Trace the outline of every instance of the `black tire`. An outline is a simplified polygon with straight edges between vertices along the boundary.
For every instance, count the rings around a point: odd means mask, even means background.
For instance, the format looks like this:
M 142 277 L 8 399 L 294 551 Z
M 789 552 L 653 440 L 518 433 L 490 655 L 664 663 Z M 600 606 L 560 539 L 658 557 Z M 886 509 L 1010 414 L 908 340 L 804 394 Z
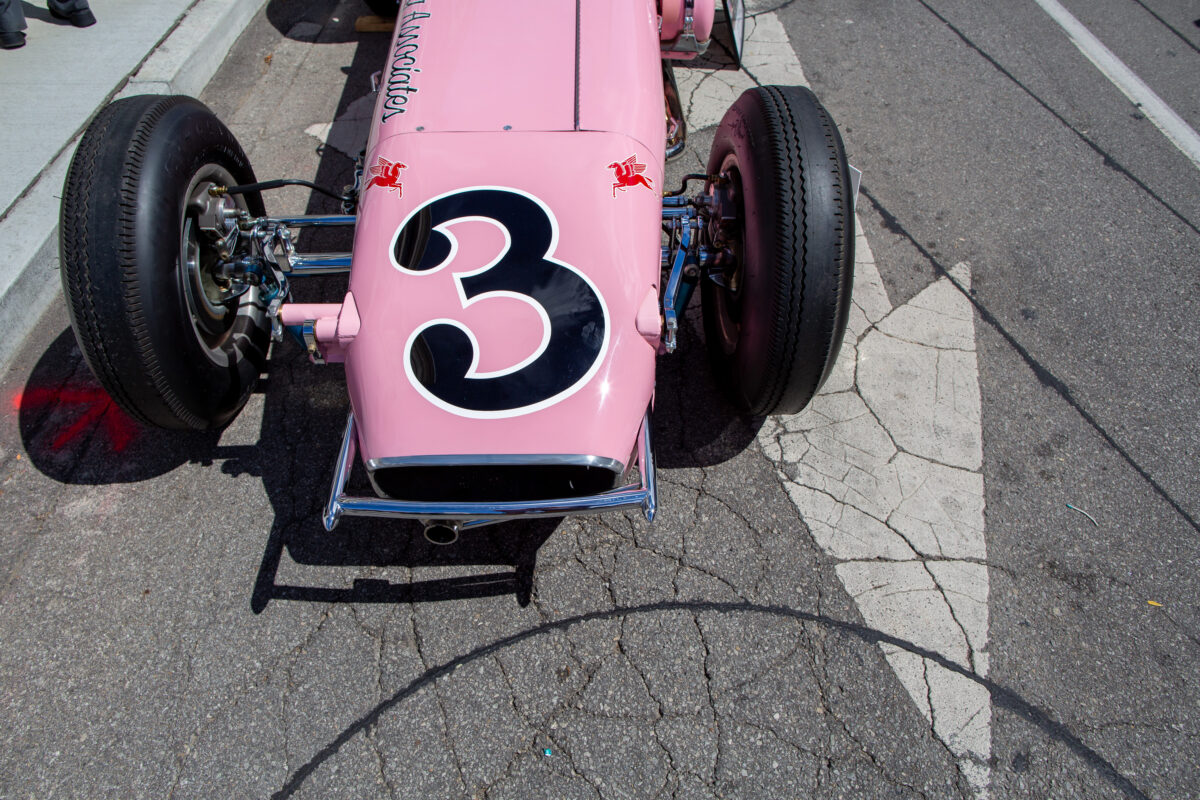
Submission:
M 805 407 L 827 378 L 839 352 L 846 325 L 853 281 L 854 229 L 850 176 L 842 141 L 833 120 L 809 90 L 799 87 L 766 86 L 745 91 L 724 116 L 711 149 L 707 173 L 727 176 L 728 183 L 709 189 L 718 195 L 726 222 L 712 221 L 707 232 L 709 243 L 730 253 L 721 283 L 705 279 L 702 290 L 706 340 L 718 382 L 740 411 L 753 415 L 797 413 Z
M 195 206 L 186 199 L 200 197 L 210 183 L 252 183 L 256 180 L 244 152 L 228 129 L 201 102 L 185 97 L 138 96 L 116 101 L 104 109 L 87 129 L 71 164 L 64 189 L 61 222 L 62 281 L 72 325 L 83 354 L 96 379 L 123 409 L 139 421 L 171 429 L 209 429 L 223 426 L 242 408 L 265 365 L 271 325 L 256 288 L 235 299 L 222 299 L 205 270 L 214 261 L 211 245 L 200 243 L 195 224 Z M 261 197 L 256 193 L 236 196 L 238 205 L 257 217 L 264 214 Z
M 367 6 L 377 16 L 387 19 L 393 19 L 397 17 L 399 8 L 399 0 L 364 0 Z

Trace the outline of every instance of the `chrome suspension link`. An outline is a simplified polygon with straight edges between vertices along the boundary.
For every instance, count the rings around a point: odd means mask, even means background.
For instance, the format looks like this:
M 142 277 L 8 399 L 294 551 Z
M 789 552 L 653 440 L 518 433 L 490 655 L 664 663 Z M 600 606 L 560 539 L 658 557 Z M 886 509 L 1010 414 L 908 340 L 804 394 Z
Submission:
M 705 246 L 707 220 L 711 215 L 711 198 L 707 193 L 694 198 L 683 196 L 682 191 L 663 197 L 663 228 L 669 239 L 669 244 L 661 249 L 661 265 L 666 277 L 662 300 L 664 331 L 663 347 L 667 353 L 674 352 L 678 345 L 679 318 L 685 309 L 703 272 L 712 270 L 720 261 L 721 252 Z

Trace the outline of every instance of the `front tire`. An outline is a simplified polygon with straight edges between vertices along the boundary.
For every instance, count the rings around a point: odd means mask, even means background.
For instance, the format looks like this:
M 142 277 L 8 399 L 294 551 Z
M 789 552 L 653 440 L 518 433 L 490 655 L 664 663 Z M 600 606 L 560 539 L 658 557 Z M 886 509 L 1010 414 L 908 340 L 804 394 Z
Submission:
M 198 216 L 210 186 L 256 182 L 248 160 L 232 134 L 203 103 L 187 97 L 138 96 L 116 101 L 104 109 L 86 131 L 71 164 L 64 189 L 61 223 L 62 280 L 72 325 L 85 360 L 102 386 L 124 410 L 139 421 L 171 429 L 209 429 L 224 426 L 242 408 L 266 363 L 271 328 L 256 288 L 234 297 L 214 279 L 217 246 L 200 234 Z M 255 217 L 265 214 L 260 195 L 237 195 L 237 205 Z
M 802 411 L 828 377 L 839 352 L 847 321 L 853 280 L 854 239 L 851 183 L 843 145 L 835 124 L 811 91 L 800 87 L 765 86 L 746 91 L 727 112 L 719 127 L 709 156 L 708 173 L 724 180 L 710 187 L 718 206 L 707 231 L 708 243 L 724 253 L 724 272 L 703 281 L 702 294 L 706 341 L 719 385 L 741 411 L 752 415 L 787 414 Z

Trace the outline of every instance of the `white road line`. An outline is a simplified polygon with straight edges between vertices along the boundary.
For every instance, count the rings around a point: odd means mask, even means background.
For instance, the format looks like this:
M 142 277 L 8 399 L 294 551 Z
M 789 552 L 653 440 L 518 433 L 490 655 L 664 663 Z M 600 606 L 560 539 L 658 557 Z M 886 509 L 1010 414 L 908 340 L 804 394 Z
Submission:
M 1063 28 L 1073 43 L 1126 97 L 1130 99 L 1191 162 L 1200 170 L 1200 135 L 1074 16 L 1056 0 L 1035 0 L 1040 7 Z
M 845 343 L 833 374 L 811 406 L 799 415 L 770 418 L 761 428 L 758 439 L 819 547 L 835 561 L 835 572 L 868 625 L 948 658 L 982 677 L 988 672 L 988 596 L 980 398 L 973 309 L 968 299 L 944 277 L 896 309 L 888 297 L 866 238 L 858 225 L 854 291 Z M 984 686 L 913 653 L 883 644 L 882 653 L 934 733 L 954 755 L 977 800 L 989 798 L 991 776 L 991 698 Z M 782 22 L 771 12 L 747 20 L 744 71 L 682 66 L 675 72 L 693 132 L 718 124 L 727 107 L 753 83 L 747 71 L 764 84 L 807 84 Z M 960 263 L 952 273 L 960 286 L 970 286 L 970 266 Z
M 855 284 L 846 340 L 834 372 L 811 406 L 798 415 L 767 419 L 758 439 L 819 547 L 836 561 L 835 572 L 869 626 L 937 653 L 984 678 L 988 672 L 989 575 L 986 565 L 985 500 L 982 466 L 981 408 L 972 306 L 966 296 L 944 276 L 902 306 L 892 307 L 861 229 L 856 240 Z M 976 800 L 989 797 L 992 717 L 990 693 L 981 684 L 907 650 L 881 644 L 884 656 L 936 735 L 956 757 Z M 963 262 L 950 273 L 959 285 L 970 288 L 970 268 Z

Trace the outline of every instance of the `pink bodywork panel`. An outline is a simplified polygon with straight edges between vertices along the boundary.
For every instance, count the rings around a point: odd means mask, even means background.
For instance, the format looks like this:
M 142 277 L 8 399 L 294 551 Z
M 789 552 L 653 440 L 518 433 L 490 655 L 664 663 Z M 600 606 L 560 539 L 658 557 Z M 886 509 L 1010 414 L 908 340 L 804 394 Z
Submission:
M 575 3 L 528 0 L 497 2 L 463 2 L 459 0 L 408 1 L 400 12 L 388 60 L 384 65 L 377 106 L 370 146 L 389 136 L 418 131 L 503 131 L 507 125 L 513 130 L 571 130 L 574 126 L 575 98 Z M 642 6 L 644 0 L 637 0 L 631 5 Z
M 643 162 L 662 164 L 666 131 L 665 105 L 661 77 L 661 58 L 653 3 L 605 0 L 586 0 L 581 4 L 580 127 L 585 130 L 622 132 L 639 141 L 646 149 Z
M 367 166 L 389 166 L 388 178 L 372 182 L 361 195 L 348 299 L 342 305 L 283 306 L 285 324 L 317 319 L 316 334 L 328 361 L 345 360 L 349 395 L 358 425 L 359 452 L 364 461 L 434 455 L 591 455 L 628 464 L 642 419 L 653 396 L 655 357 L 659 342 L 658 295 L 665 123 L 654 0 L 583 0 L 577 29 L 582 43 L 576 59 L 576 3 L 514 0 L 501 3 L 448 0 L 411 0 L 402 7 L 369 143 Z M 556 237 L 546 257 L 600 299 L 604 315 L 603 340 L 586 373 L 564 391 L 524 407 L 478 411 L 442 401 L 416 379 L 407 354 L 416 333 L 436 321 L 469 331 L 475 345 L 471 374 L 485 381 L 533 362 L 548 346 L 548 316 L 528 295 L 494 292 L 467 300 L 462 281 L 487 272 L 509 247 L 503 225 L 476 218 L 444 224 L 457 248 L 439 267 L 419 272 L 400 267 L 395 256 L 396 235 L 408 216 L 441 197 L 501 189 L 553 222 Z M 402 85 L 414 89 L 399 100 Z
M 362 204 L 350 287 L 362 325 L 346 354 L 348 388 L 359 425 L 363 460 L 437 454 L 576 454 L 600 456 L 627 463 L 638 427 L 652 396 L 656 344 L 638 331 L 638 312 L 648 295 L 657 296 L 661 208 L 659 193 L 638 185 L 613 194 L 613 172 L 606 165 L 640 151 L 640 144 L 626 137 L 597 133 L 514 133 L 501 137 L 486 132 L 392 137 L 381 148 L 408 163 L 403 198 L 379 189 L 368 190 Z M 422 274 L 403 272 L 393 262 L 393 240 L 401 222 L 421 201 L 476 186 L 512 188 L 536 197 L 553 216 L 559 232 L 550 257 L 585 275 L 603 302 L 607 315 L 607 344 L 592 373 L 572 394 L 545 408 L 525 413 L 495 412 L 483 419 L 468 411 L 451 412 L 420 392 L 406 369 L 406 346 L 417 329 L 434 320 L 455 320 L 471 330 L 478 344 L 476 371 L 484 374 L 505 371 L 536 354 L 549 331 L 535 308 L 519 299 L 502 296 L 476 300 L 465 309 L 456 275 L 477 272 L 504 250 L 505 238 L 495 225 L 481 220 L 448 224 L 460 247 L 448 266 Z M 645 174 L 656 188 L 662 181 L 661 167 L 648 166 Z M 486 164 L 462 155 L 488 152 Z M 529 169 L 535 164 L 553 164 L 555 169 Z

